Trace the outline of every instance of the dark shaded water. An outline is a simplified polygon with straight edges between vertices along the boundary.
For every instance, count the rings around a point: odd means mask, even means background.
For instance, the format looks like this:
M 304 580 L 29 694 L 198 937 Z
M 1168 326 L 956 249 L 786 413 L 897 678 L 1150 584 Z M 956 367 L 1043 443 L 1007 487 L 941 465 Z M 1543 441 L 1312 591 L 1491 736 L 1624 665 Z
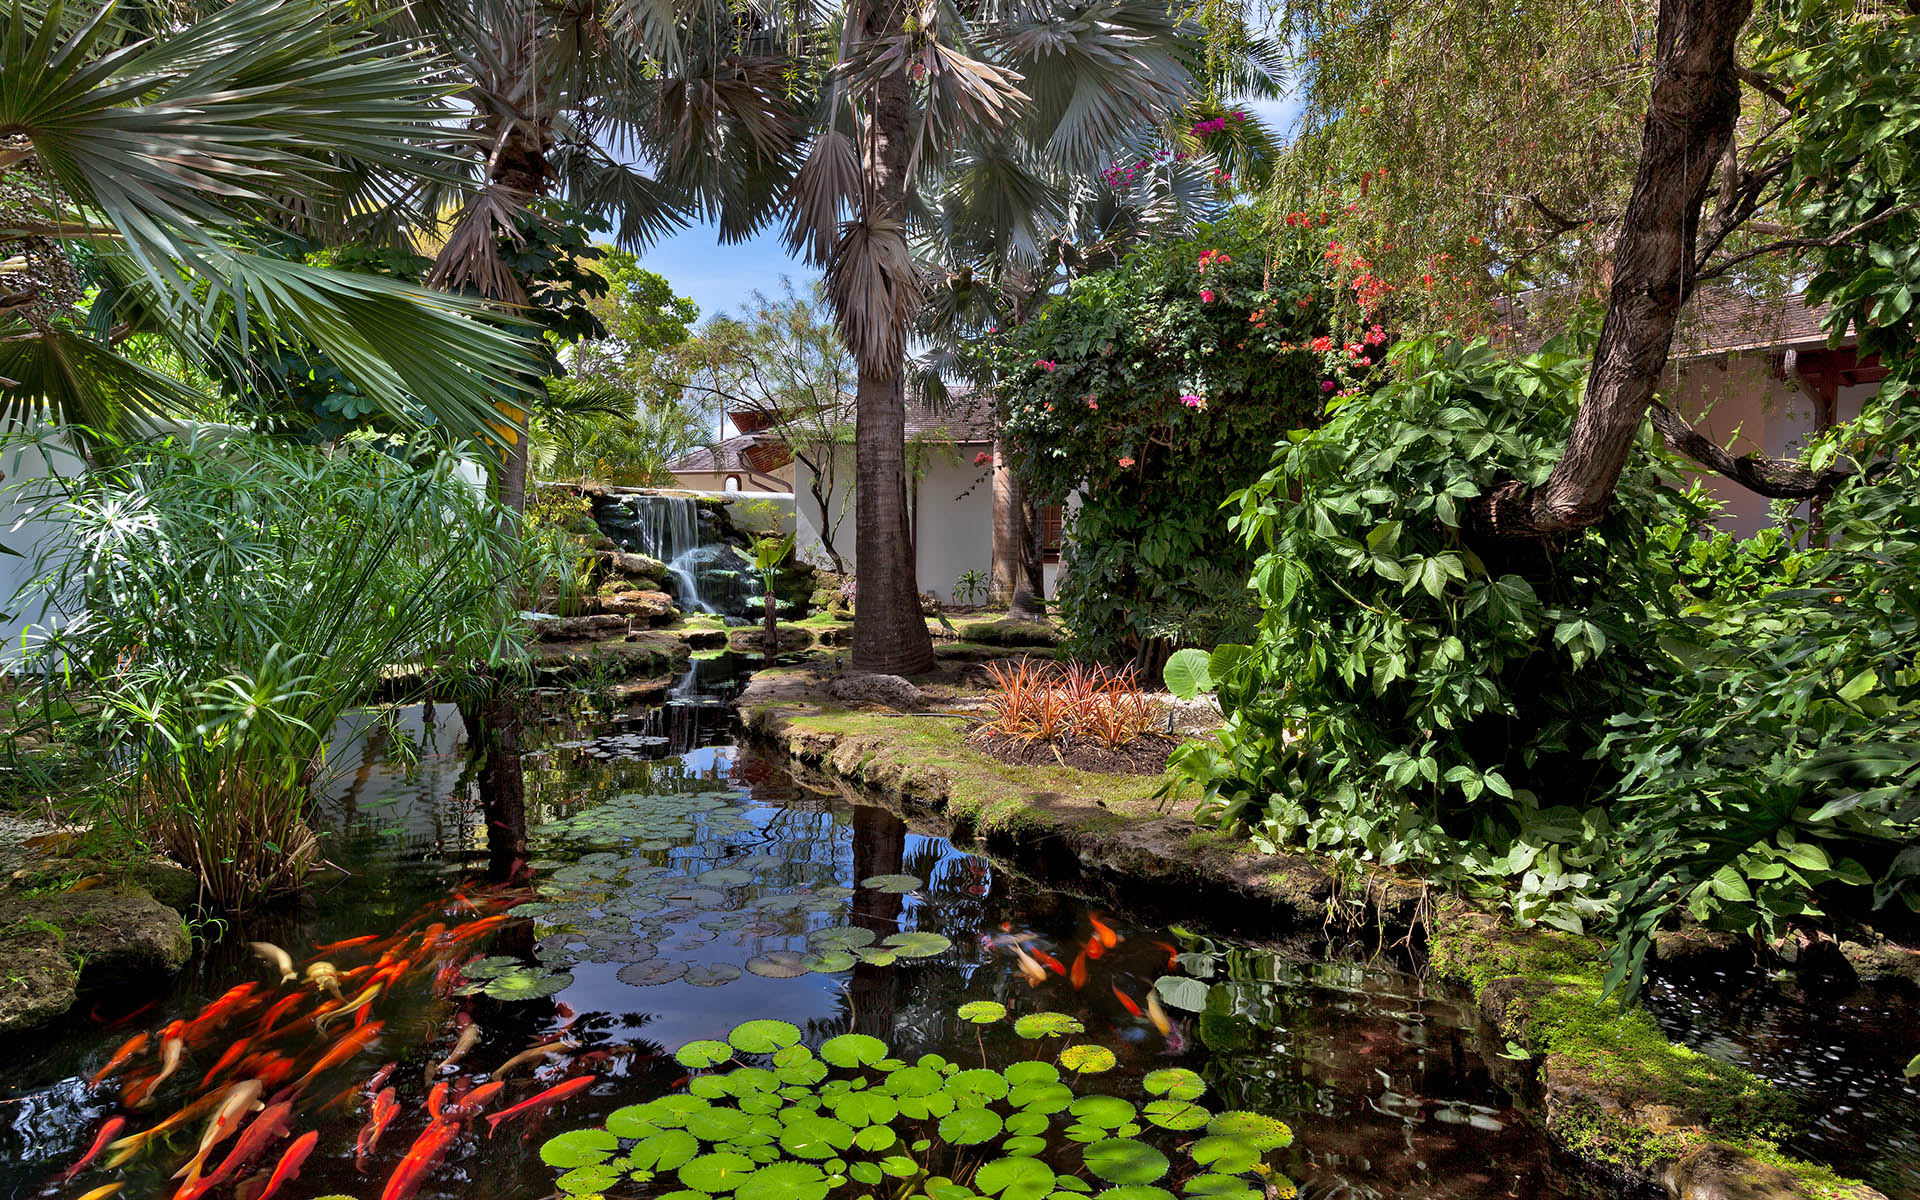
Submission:
M 232 1082 L 216 1068 L 237 1039 L 251 1036 L 248 1063 L 291 1059 L 298 1074 L 353 1030 L 348 1019 L 319 1035 L 303 1017 L 262 1028 L 258 1013 L 284 992 L 242 946 L 248 938 L 275 942 L 303 961 L 341 939 L 371 939 L 325 952 L 350 999 L 389 963 L 390 981 L 367 1009 L 379 1027 L 364 1050 L 314 1072 L 298 1093 L 293 1129 L 321 1135 L 301 1175 L 279 1197 L 376 1196 L 426 1120 L 429 1081 L 472 1087 L 527 1048 L 565 1041 L 551 1056 L 511 1077 L 492 1113 L 562 1079 L 591 1073 L 593 1085 L 544 1117 L 470 1126 L 418 1195 L 547 1197 L 556 1174 L 536 1156 L 542 1137 L 671 1090 L 685 1073 L 666 1053 L 753 1017 L 794 1021 L 813 1043 L 849 1029 L 885 1037 L 899 1054 L 974 1052 L 978 1030 L 953 1015 L 963 1001 L 996 998 L 1018 1011 L 1072 1012 L 1122 1062 L 1110 1085 L 1125 1093 L 1147 1069 L 1183 1064 L 1204 1074 L 1219 1106 L 1269 1110 L 1295 1128 L 1295 1143 L 1277 1162 L 1310 1196 L 1544 1198 L 1571 1194 L 1550 1175 L 1543 1148 L 1474 1056 L 1472 1011 L 1405 972 L 1354 962 L 1302 962 L 1105 915 L 1118 941 L 1088 967 L 1082 985 L 1054 969 L 1031 986 L 1009 947 L 1014 940 L 1067 964 L 1085 947 L 1094 915 L 1085 906 L 791 776 L 781 763 L 733 746 L 730 661 L 700 663 L 669 705 L 609 717 L 554 705 L 525 758 L 532 885 L 509 890 L 485 883 L 487 833 L 455 714 L 407 714 L 416 745 L 375 747 L 337 786 L 321 815 L 340 874 L 322 878 L 296 910 L 255 918 L 202 953 L 165 1002 L 115 1027 L 84 1023 L 14 1051 L 0 1114 L 0 1194 L 74 1196 L 117 1179 L 131 1198 L 173 1195 L 168 1177 L 192 1152 L 205 1116 L 184 1123 L 123 1168 L 52 1181 L 155 1068 L 149 1051 L 90 1092 L 85 1082 L 128 1037 L 195 1014 L 239 983 L 254 982 L 244 1015 L 204 1028 L 150 1108 L 132 1112 L 137 1130 Z M 1138 1008 L 1178 951 L 1181 971 L 1206 977 L 1203 1011 L 1178 1011 L 1165 1034 Z M 366 1079 L 389 1061 L 401 1112 L 361 1172 L 353 1148 L 366 1116 Z M 480 1030 L 459 1065 L 433 1073 L 470 1024 Z
M 1920 1052 L 1920 1005 L 1911 997 L 1882 991 L 1805 993 L 1791 981 L 1754 969 L 1651 982 L 1646 1004 L 1669 1037 L 1721 1060 L 1739 1064 L 1777 1085 L 1799 1102 L 1806 1119 L 1804 1131 L 1786 1143 L 1786 1148 L 1864 1180 L 1896 1200 L 1920 1200 L 1920 1079 L 1906 1079 L 1902 1068 Z

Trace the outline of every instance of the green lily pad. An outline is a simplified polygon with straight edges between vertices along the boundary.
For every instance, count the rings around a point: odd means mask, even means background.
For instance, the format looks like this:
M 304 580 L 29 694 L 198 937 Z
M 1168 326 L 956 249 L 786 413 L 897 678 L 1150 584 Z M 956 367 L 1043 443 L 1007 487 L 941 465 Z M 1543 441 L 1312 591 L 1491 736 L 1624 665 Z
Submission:
M 1014 1031 L 1018 1037 L 1029 1040 L 1083 1033 L 1085 1028 L 1079 1020 L 1067 1014 L 1055 1012 L 1041 1012 L 1023 1015 L 1015 1020 Z
M 630 964 L 620 969 L 615 976 L 620 982 L 639 987 L 661 985 L 678 979 L 687 973 L 688 965 L 683 959 L 654 959 L 653 960 Z
M 522 1001 L 536 999 L 556 994 L 572 984 L 573 976 L 563 972 L 549 972 L 540 969 L 523 967 L 514 971 L 498 975 L 486 981 L 482 989 L 489 998 L 505 1001 Z
M 812 957 L 795 951 L 777 950 L 749 959 L 745 964 L 747 971 L 766 978 L 793 978 L 808 973 L 812 966 Z
M 1005 1005 L 994 1001 L 973 1001 L 960 1006 L 956 1013 L 961 1020 L 977 1024 L 992 1024 L 1004 1019 L 1008 1011 Z
M 879 1039 L 865 1034 L 842 1034 L 828 1040 L 819 1047 L 818 1054 L 821 1059 L 834 1066 L 848 1068 L 859 1066 L 871 1066 L 888 1056 L 888 1047 Z
M 1091 1074 L 1102 1073 L 1112 1069 L 1117 1063 L 1117 1058 L 1112 1051 L 1103 1046 L 1088 1044 L 1080 1044 L 1063 1048 L 1058 1059 L 1063 1067 L 1081 1074 Z
M 952 947 L 951 940 L 941 934 L 925 931 L 909 931 L 892 934 L 884 939 L 882 944 L 892 948 L 897 955 L 910 958 L 931 957 L 943 953 Z
M 977 1145 L 1000 1135 L 1003 1129 L 1003 1119 L 989 1108 L 970 1107 L 958 1109 L 939 1120 L 938 1130 L 942 1139 L 952 1145 Z
M 877 937 L 871 930 L 857 926 L 833 926 L 812 931 L 808 935 L 808 942 L 817 948 L 854 950 L 873 944 Z
M 753 1054 L 770 1054 L 782 1048 L 796 1045 L 801 1039 L 801 1032 L 797 1027 L 786 1021 L 764 1019 L 749 1021 L 735 1027 L 728 1035 L 728 1041 L 736 1050 Z
M 574 1168 L 602 1163 L 618 1149 L 619 1139 L 613 1134 L 604 1130 L 587 1129 L 562 1133 L 550 1139 L 541 1146 L 540 1157 L 547 1165 L 559 1168 Z
M 983 1194 L 1000 1196 L 1004 1200 L 1043 1200 L 1052 1194 L 1056 1177 L 1052 1168 L 1032 1157 L 1007 1157 L 984 1163 L 976 1173 L 974 1184 Z
M 1088 1170 L 1103 1179 L 1115 1184 L 1151 1184 L 1164 1176 L 1171 1166 L 1165 1154 L 1151 1145 L 1132 1139 L 1110 1138 L 1087 1146 L 1083 1152 L 1083 1160 Z
M 726 963 L 696 963 L 689 966 L 683 978 L 688 985 L 707 987 L 721 986 L 733 982 L 741 977 L 742 972 L 740 967 Z
M 1163 1068 L 1148 1073 L 1142 1080 L 1142 1088 L 1148 1095 L 1163 1096 L 1173 1100 L 1193 1101 L 1203 1094 L 1206 1088 L 1204 1080 L 1195 1072 L 1186 1068 Z
M 1268 1115 L 1240 1110 L 1232 1110 L 1215 1115 L 1207 1124 L 1208 1134 L 1235 1136 L 1243 1139 L 1262 1151 L 1283 1148 L 1291 1144 L 1293 1137 L 1291 1129 L 1283 1122 Z
M 730 1192 L 758 1170 L 758 1164 L 743 1154 L 722 1151 L 701 1155 L 690 1160 L 678 1168 L 679 1180 L 688 1187 L 707 1193 Z
M 687 1043 L 674 1052 L 674 1058 L 682 1065 L 692 1069 L 706 1069 L 733 1059 L 735 1049 L 726 1042 L 710 1039 L 702 1039 Z
M 883 874 L 868 877 L 859 881 L 860 887 L 893 894 L 905 894 L 924 886 L 924 881 L 915 876 L 904 874 Z

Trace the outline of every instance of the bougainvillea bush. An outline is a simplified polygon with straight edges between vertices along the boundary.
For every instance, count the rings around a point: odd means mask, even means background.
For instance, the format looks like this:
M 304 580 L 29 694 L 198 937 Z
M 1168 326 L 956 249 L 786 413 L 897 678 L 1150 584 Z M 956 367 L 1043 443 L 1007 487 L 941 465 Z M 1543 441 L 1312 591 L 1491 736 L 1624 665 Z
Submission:
M 1204 228 L 1192 239 L 1159 244 L 1133 254 L 1119 267 L 1076 280 L 1004 346 L 1002 417 L 1018 469 L 1036 493 L 1056 502 L 1078 497 L 1069 525 L 1059 609 L 1081 655 L 1109 660 L 1131 658 L 1153 668 L 1173 648 L 1246 638 L 1256 614 L 1246 585 L 1252 556 L 1228 530 L 1223 501 L 1261 476 L 1288 432 L 1314 423 L 1327 399 L 1363 385 L 1386 335 L 1376 328 L 1341 346 L 1326 333 L 1336 299 L 1322 285 L 1318 258 L 1306 243 L 1278 247 L 1250 216 L 1236 216 Z

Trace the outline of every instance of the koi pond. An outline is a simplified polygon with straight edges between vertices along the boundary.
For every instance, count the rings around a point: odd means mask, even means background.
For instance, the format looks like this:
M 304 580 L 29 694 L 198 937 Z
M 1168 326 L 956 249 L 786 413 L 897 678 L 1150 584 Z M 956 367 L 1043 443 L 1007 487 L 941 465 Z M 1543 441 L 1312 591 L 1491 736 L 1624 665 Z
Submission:
M 663 703 L 609 712 L 550 696 L 523 758 L 528 859 L 510 883 L 489 882 L 488 831 L 458 716 L 449 709 L 405 713 L 410 745 L 374 744 L 346 771 L 320 811 L 332 864 L 298 904 L 216 932 L 163 1001 L 123 1010 L 104 999 L 87 1018 L 16 1051 L 0 1111 L 0 1191 L 11 1197 L 360 1197 L 738 1196 L 745 1200 L 824 1195 L 847 1143 L 825 1144 L 803 1172 L 753 1174 L 759 1148 L 742 1132 L 827 1074 L 824 1061 L 893 1072 L 888 1114 L 912 1110 L 907 1074 L 1014 1084 L 1017 1115 L 955 1123 L 952 1137 L 1043 1161 L 1058 1141 L 1085 1143 L 1088 1178 L 1017 1164 L 970 1177 L 978 1191 L 1017 1199 L 1100 1191 L 1138 1199 L 1165 1195 L 1145 1173 L 1196 1106 L 1260 1128 L 1257 1163 L 1217 1160 L 1188 1195 L 1519 1198 L 1579 1196 L 1479 1060 L 1472 1008 L 1414 975 L 1376 962 L 1296 959 L 1090 908 L 786 770 L 782 762 L 736 743 L 731 707 L 743 664 L 725 656 L 695 664 Z M 689 1121 L 662 1115 L 686 1103 L 729 1132 L 695 1175 L 675 1171 L 702 1147 L 692 1136 L 671 1160 L 662 1134 L 612 1165 L 612 1134 L 548 1144 L 556 1134 L 612 1124 L 628 1138 Z M 728 1089 L 703 1070 L 735 1054 L 764 1080 L 724 1110 L 707 1106 Z

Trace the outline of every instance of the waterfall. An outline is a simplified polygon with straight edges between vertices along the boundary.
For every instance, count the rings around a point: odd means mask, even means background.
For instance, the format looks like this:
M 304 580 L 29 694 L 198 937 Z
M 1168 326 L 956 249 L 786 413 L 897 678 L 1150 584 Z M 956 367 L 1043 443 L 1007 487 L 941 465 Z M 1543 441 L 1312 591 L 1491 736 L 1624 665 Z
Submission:
M 666 566 L 675 601 L 683 611 L 710 613 L 741 620 L 756 615 L 762 602 L 758 580 L 749 561 L 717 534 L 712 518 L 704 518 L 698 502 L 692 497 L 641 493 L 612 496 L 604 508 L 596 505 L 596 518 L 603 531 L 625 549 L 657 559 Z

